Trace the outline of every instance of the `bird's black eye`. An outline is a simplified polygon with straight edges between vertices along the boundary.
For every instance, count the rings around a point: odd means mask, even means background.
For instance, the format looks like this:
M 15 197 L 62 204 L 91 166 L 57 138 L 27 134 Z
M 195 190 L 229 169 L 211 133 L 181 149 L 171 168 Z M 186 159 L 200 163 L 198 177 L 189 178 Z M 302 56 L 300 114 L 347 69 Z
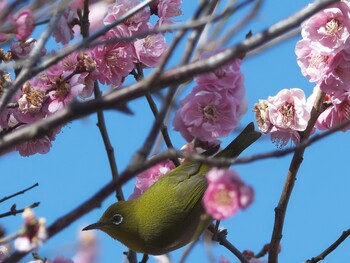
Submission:
M 112 218 L 112 222 L 116 225 L 118 225 L 122 223 L 123 221 L 123 216 L 119 214 L 115 214 Z

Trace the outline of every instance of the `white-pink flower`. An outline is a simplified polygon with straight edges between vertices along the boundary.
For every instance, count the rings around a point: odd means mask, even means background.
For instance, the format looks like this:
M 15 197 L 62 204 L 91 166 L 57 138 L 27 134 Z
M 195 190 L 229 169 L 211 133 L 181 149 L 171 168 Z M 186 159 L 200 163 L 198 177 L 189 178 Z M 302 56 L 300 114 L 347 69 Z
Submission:
M 202 141 L 206 141 L 210 142 L 222 137 L 229 135 L 238 124 L 243 114 L 246 110 L 247 104 L 245 100 L 241 100 L 231 96 L 226 89 L 218 89 L 215 85 L 199 85 L 194 88 L 191 93 L 184 98 L 181 102 L 181 107 L 177 112 L 173 121 L 174 129 L 180 132 L 187 141 L 191 141 L 195 137 Z
M 172 161 L 168 160 L 166 160 L 146 170 L 136 177 L 136 181 L 134 191 L 130 197 L 129 196 L 129 200 L 135 199 L 136 198 L 140 196 L 152 185 L 160 178 L 175 168 L 175 166 Z
M 210 72 L 196 76 L 194 79 L 197 83 L 202 84 L 210 84 L 215 85 L 219 89 L 226 89 L 230 95 L 238 99 L 243 99 L 245 96 L 244 80 L 244 76 L 241 70 L 242 61 L 239 59 L 235 59 L 231 61 L 223 66 L 216 69 Z M 207 59 L 223 51 L 223 50 L 219 49 L 211 52 L 203 52 L 199 59 L 202 60 Z
M 326 103 L 330 104 L 324 112 L 319 116 L 315 125 L 318 129 L 322 130 L 326 130 L 338 125 L 346 121 L 350 121 L 350 90 L 345 92 L 337 92 L 330 95 L 326 95 L 325 100 Z M 344 132 L 350 129 L 350 126 L 347 126 L 342 129 Z
M 23 252 L 27 252 L 32 250 L 37 249 L 44 243 L 47 238 L 46 222 L 45 218 L 36 218 L 31 208 L 25 208 L 25 209 L 22 215 L 25 223 L 20 236 L 15 239 L 14 245 L 17 250 Z
M 68 82 L 64 79 L 70 75 L 69 73 L 64 73 L 61 78 L 57 78 L 55 85 L 55 90 L 49 92 L 50 99 L 51 99 L 49 103 L 48 108 L 49 113 L 54 113 L 61 110 L 80 95 L 83 91 L 85 87 L 84 78 L 89 74 L 85 72 L 80 74 L 75 74 L 69 78 Z
M 248 207 L 253 201 L 254 197 L 254 192 L 252 187 L 245 185 L 236 172 L 232 170 L 226 170 L 214 168 L 208 172 L 207 176 L 208 186 L 204 194 L 203 199 L 203 204 L 205 209 L 207 213 L 211 215 L 213 218 L 218 220 L 227 218 L 237 213 L 239 209 L 244 209 Z
M 156 14 L 158 15 L 159 19 L 157 25 L 167 24 L 171 24 L 173 23 L 172 18 L 178 16 L 182 14 L 181 6 L 182 2 L 182 0 L 159 0 L 158 3 L 156 10 Z
M 342 49 L 349 47 L 350 25 L 350 11 L 349 4 L 345 1 L 340 1 L 335 4 L 327 8 L 322 10 L 303 23 L 302 24 L 302 30 L 301 34 L 304 39 L 308 39 L 317 49 L 321 51 L 325 51 L 331 53 L 335 53 Z
M 17 16 L 18 17 L 14 20 L 15 26 L 16 24 L 16 29 L 15 33 L 17 38 L 20 40 L 26 40 L 30 35 L 33 31 L 35 26 L 35 20 L 31 10 L 30 9 L 26 9 L 21 11 L 20 12 Z
M 75 12 L 70 8 L 66 8 L 63 13 L 55 29 L 52 34 L 55 39 L 57 43 L 67 44 L 69 41 L 73 39 L 74 36 L 73 25 L 74 27 L 73 20 L 75 16 Z
M 320 50 L 313 46 L 311 42 L 306 39 L 301 40 L 296 44 L 295 52 L 297 56 L 297 62 L 300 68 L 303 75 L 308 78 L 310 82 L 320 83 L 323 79 L 326 73 L 330 71 L 330 64 L 332 60 L 335 55 L 334 53 L 328 53 Z
M 109 7 L 107 14 L 103 21 L 105 25 L 111 24 L 121 17 L 124 14 L 139 4 L 140 4 L 140 0 L 116 0 L 114 4 Z M 133 33 L 149 29 L 147 25 L 150 17 L 150 12 L 148 8 L 144 8 L 138 12 L 134 15 L 124 21 L 122 25 L 125 25 L 130 32 Z
M 165 38 L 163 34 L 151 34 L 146 37 L 141 39 L 138 39 L 133 43 L 137 60 L 142 63 L 147 67 L 156 67 L 166 49 L 166 42 Z
M 118 42 L 118 43 L 99 46 L 91 50 L 91 53 L 96 64 L 99 73 L 94 75 L 94 78 L 99 81 L 103 84 L 112 84 L 118 87 L 121 85 L 125 77 L 134 69 L 135 65 L 134 66 L 135 56 L 134 51 L 130 43 Z M 110 31 L 105 37 L 101 38 L 101 40 L 107 40 L 115 36 L 114 32 Z
M 272 141 L 276 143 L 278 146 L 282 147 L 286 145 L 290 139 L 295 143 L 299 143 L 300 137 L 298 132 L 306 129 L 310 116 L 311 107 L 307 103 L 304 92 L 300 89 L 295 88 L 290 90 L 286 89 L 281 90 L 276 96 L 271 96 L 266 100 L 261 101 L 257 104 L 254 107 L 259 128 L 265 133 L 270 133 Z
M 322 82 L 320 83 L 320 87 L 322 91 L 329 94 L 333 92 L 345 90 L 350 90 L 350 49 L 348 49 L 338 52 L 336 56 L 334 56 L 330 62 L 329 67 L 322 78 Z

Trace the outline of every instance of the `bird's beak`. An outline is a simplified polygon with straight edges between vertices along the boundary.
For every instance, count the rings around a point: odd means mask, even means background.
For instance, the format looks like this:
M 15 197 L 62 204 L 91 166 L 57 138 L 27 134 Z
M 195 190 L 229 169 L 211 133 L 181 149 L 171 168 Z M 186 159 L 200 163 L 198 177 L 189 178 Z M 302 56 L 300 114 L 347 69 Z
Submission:
M 82 231 L 90 230 L 95 229 L 102 229 L 100 228 L 104 226 L 104 224 L 100 222 L 96 222 L 98 223 L 94 223 L 89 225 L 82 229 Z

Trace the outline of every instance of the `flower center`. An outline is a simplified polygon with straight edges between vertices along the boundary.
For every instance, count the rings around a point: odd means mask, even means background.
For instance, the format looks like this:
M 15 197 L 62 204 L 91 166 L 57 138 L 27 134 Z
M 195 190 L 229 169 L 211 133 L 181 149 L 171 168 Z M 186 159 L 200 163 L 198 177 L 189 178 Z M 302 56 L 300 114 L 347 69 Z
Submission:
M 318 55 L 320 54 L 315 55 L 313 54 L 309 60 L 309 68 L 319 69 L 322 65 L 326 64 L 328 60 L 328 56 L 322 55 Z
M 230 195 L 229 196 L 229 191 L 225 189 L 223 189 L 221 190 L 216 192 L 215 195 L 215 199 L 216 203 L 220 204 L 221 205 L 227 206 L 231 205 L 232 201 Z
M 279 112 L 281 115 L 282 119 L 282 123 L 283 125 L 288 127 L 291 126 L 292 123 L 294 119 L 295 110 L 293 105 L 289 103 L 284 104 L 280 109 L 279 107 Z
M 205 119 L 211 122 L 215 122 L 218 116 L 218 113 L 216 107 L 213 105 L 209 105 L 205 106 L 202 110 L 202 111 L 204 118 Z
M 55 93 L 55 97 L 59 99 L 64 99 L 68 94 L 70 90 L 70 87 L 68 83 L 65 83 L 67 82 L 63 80 L 62 82 L 62 80 L 57 83 L 57 88 Z
M 338 19 L 332 18 L 334 19 L 332 19 L 326 23 L 325 28 L 328 35 L 333 36 L 337 34 L 342 28 L 342 26 Z

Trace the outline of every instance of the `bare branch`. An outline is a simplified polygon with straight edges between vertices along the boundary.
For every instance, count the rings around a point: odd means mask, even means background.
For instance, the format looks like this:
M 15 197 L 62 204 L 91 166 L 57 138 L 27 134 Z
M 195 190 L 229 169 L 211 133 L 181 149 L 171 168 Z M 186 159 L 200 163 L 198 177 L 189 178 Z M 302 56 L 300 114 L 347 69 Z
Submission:
M 1 199 L 0 198 L 0 203 L 4 202 L 5 201 L 18 195 L 23 194 L 28 191 L 35 187 L 36 187 L 40 184 L 36 183 L 35 184 L 25 189 L 15 193 L 9 196 L 6 196 Z
M 14 216 L 18 214 L 23 212 L 26 209 L 21 209 L 17 210 L 15 206 L 16 205 L 13 205 L 10 210 L 9 212 L 4 213 L 0 214 L 0 218 L 11 216 Z M 31 205 L 27 207 L 33 208 L 38 207 L 40 204 L 40 202 L 36 202 Z
M 306 261 L 306 263 L 315 263 L 325 259 L 328 255 L 336 249 L 341 243 L 347 239 L 350 234 L 350 229 L 344 231 L 340 237 L 332 244 L 320 254 L 318 256 L 314 257 L 311 259 Z

